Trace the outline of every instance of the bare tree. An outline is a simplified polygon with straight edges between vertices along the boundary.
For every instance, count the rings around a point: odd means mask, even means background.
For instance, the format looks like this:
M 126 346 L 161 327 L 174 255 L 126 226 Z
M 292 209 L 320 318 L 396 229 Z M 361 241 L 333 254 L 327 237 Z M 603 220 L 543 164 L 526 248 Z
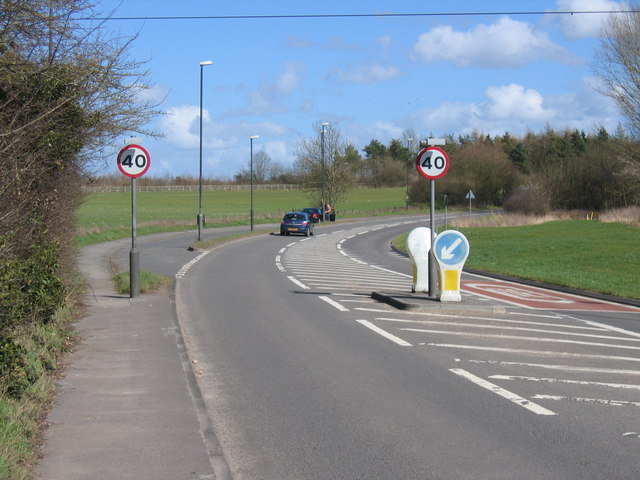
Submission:
M 297 158 L 295 162 L 295 169 L 301 180 L 302 187 L 310 192 L 314 204 L 320 205 L 324 202 L 333 204 L 341 199 L 349 189 L 355 185 L 361 160 L 356 148 L 342 140 L 339 129 L 335 124 L 323 125 L 319 123 L 314 125 L 315 135 L 312 139 L 300 139 L 298 147 Z
M 616 13 L 611 15 L 601 35 L 600 47 L 596 54 L 594 68 L 596 74 L 603 84 L 602 93 L 614 99 L 626 118 L 631 133 L 636 137 L 640 137 L 640 15 L 637 2 L 632 2 L 628 7 L 627 11 Z
M 29 244 L 31 232 L 45 230 L 63 244 L 70 243 L 69 229 L 73 228 L 73 211 L 80 194 L 79 176 L 92 169 L 97 158 L 112 158 L 120 138 L 127 134 L 136 133 L 152 135 L 146 126 L 158 112 L 156 105 L 146 100 L 143 91 L 151 87 L 144 64 L 128 57 L 128 48 L 136 38 L 116 38 L 105 33 L 104 20 L 99 20 L 95 4 L 88 0 L 3 0 L 0 4 L 0 167 L 4 173 L 0 179 L 0 252 L 13 249 L 19 244 Z

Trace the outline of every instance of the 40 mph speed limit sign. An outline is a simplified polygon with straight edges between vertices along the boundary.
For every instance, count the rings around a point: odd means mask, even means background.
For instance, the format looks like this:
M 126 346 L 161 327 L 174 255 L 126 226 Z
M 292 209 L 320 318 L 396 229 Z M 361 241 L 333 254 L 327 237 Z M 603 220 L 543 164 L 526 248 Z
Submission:
M 430 179 L 437 179 L 445 175 L 449 168 L 449 158 L 446 152 L 442 149 L 435 146 L 431 146 L 420 151 L 416 159 L 416 166 L 419 173 L 424 177 Z
M 141 146 L 135 144 L 131 144 L 124 147 L 119 153 L 117 159 L 117 164 L 120 171 L 125 175 L 131 178 L 136 178 L 145 174 L 148 170 L 150 166 L 150 156 L 146 149 Z

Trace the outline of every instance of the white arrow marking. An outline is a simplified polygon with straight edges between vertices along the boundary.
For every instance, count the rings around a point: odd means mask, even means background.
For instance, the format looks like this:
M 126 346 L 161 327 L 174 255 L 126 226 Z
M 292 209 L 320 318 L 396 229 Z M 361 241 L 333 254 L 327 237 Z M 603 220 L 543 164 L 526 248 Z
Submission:
M 454 256 L 452 252 L 458 246 L 462 243 L 462 239 L 458 237 L 448 248 L 446 247 L 442 247 L 441 252 L 441 258 L 444 260 L 450 260 Z

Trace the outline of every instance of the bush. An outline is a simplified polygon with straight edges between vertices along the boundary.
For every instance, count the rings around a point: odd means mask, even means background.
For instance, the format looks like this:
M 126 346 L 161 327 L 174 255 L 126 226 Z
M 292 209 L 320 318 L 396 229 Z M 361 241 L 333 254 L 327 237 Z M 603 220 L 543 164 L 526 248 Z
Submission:
M 530 184 L 528 185 L 521 185 L 512 192 L 505 201 L 503 205 L 505 211 L 511 213 L 519 213 L 538 216 L 546 214 L 550 211 L 550 203 L 546 194 L 539 188 L 535 185 Z
M 63 283 L 58 274 L 58 263 L 57 259 L 58 249 L 53 243 L 33 244 L 19 257 L 8 258 L 0 262 L 0 332 L 11 330 L 18 326 L 33 322 L 47 323 L 54 314 L 56 310 L 64 304 L 66 291 Z

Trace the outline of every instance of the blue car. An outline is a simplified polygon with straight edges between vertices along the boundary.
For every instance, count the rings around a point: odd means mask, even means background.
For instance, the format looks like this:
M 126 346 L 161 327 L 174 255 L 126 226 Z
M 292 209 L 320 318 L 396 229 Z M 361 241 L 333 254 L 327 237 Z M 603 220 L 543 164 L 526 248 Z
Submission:
M 312 236 L 314 227 L 313 223 L 309 215 L 304 212 L 289 212 L 284 215 L 280 225 L 280 235 L 289 235 L 292 233 L 298 233 L 303 234 L 306 236 Z
M 313 223 L 317 223 L 321 221 L 322 221 L 322 209 L 309 207 L 310 208 L 304 208 L 302 211 L 308 214 L 313 222 Z

